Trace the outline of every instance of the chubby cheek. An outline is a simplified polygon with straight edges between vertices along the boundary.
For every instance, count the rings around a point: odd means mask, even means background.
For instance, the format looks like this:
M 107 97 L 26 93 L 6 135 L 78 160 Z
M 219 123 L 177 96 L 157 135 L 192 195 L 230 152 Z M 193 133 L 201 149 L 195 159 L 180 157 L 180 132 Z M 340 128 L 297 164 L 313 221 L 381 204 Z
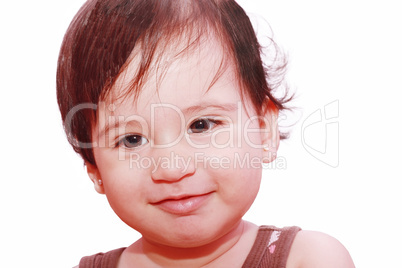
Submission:
M 261 179 L 261 171 L 254 169 L 243 168 L 241 169 L 233 169 L 233 171 L 225 175 L 220 182 L 218 182 L 223 197 L 227 198 L 226 202 L 234 203 L 238 203 L 240 209 L 240 206 L 249 207 L 254 200 L 259 190 Z
M 117 215 L 124 221 L 126 216 L 133 210 L 141 209 L 141 205 L 147 200 L 144 198 L 146 194 L 141 186 L 145 183 L 140 179 L 145 176 L 144 170 L 136 170 L 130 167 L 128 160 L 116 161 L 115 156 L 105 155 L 98 152 L 98 157 L 95 155 L 103 183 L 106 196 L 110 205 Z
M 212 156 L 221 160 L 220 167 L 216 164 L 209 163 L 204 171 L 208 172 L 208 176 L 212 178 L 218 187 L 218 196 L 227 208 L 233 211 L 234 209 L 236 214 L 243 214 L 247 211 L 254 201 L 259 190 L 262 174 L 261 157 L 257 151 L 251 150 L 241 151 L 243 150 L 231 150 L 224 153 L 223 150 L 217 150 L 214 154 L 210 152 Z

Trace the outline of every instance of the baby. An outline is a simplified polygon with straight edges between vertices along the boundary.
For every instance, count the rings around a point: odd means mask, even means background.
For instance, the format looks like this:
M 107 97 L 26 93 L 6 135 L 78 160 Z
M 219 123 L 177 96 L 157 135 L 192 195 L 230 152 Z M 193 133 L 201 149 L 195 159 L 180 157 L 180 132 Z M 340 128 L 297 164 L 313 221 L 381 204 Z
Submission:
M 249 19 L 241 7 L 231 0 L 88 0 L 76 15 L 65 36 L 60 52 L 57 74 L 57 97 L 66 133 L 73 148 L 84 159 L 88 174 L 98 193 L 105 194 L 113 210 L 128 225 L 143 236 L 130 246 L 82 258 L 78 267 L 306 267 L 354 267 L 348 252 L 338 241 L 324 234 L 301 230 L 297 227 L 279 228 L 271 226 L 257 226 L 242 219 L 258 194 L 262 173 L 262 164 L 274 161 L 281 136 L 277 124 L 278 113 L 285 108 L 286 98 L 276 98 L 269 82 L 275 74 L 275 68 L 265 68 L 261 60 L 260 47 Z M 283 66 L 279 66 L 276 71 L 280 72 Z

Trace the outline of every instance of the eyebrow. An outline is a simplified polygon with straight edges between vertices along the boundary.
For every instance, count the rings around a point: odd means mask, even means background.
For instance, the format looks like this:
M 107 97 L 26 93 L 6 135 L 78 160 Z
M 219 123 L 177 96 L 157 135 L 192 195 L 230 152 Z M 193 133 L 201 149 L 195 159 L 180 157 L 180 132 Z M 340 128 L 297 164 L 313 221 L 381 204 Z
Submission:
M 106 135 L 110 130 L 114 129 L 118 129 L 121 125 L 125 125 L 126 126 L 131 124 L 135 124 L 142 125 L 137 121 L 133 120 L 129 121 L 128 122 L 123 120 L 124 121 L 115 121 L 115 122 L 111 124 L 107 124 L 99 133 L 99 137 L 102 137 Z
M 229 112 L 237 111 L 238 107 L 238 105 L 233 103 L 215 104 L 205 103 L 199 103 L 201 104 L 194 105 L 183 109 L 182 112 L 184 114 L 192 114 L 200 112 L 204 110 L 210 109 L 217 110 L 221 110 Z
M 109 132 L 111 129 L 115 129 L 119 127 L 120 123 L 120 121 L 117 121 L 112 124 L 108 124 L 99 132 L 98 136 L 99 138 L 105 136 L 105 134 Z

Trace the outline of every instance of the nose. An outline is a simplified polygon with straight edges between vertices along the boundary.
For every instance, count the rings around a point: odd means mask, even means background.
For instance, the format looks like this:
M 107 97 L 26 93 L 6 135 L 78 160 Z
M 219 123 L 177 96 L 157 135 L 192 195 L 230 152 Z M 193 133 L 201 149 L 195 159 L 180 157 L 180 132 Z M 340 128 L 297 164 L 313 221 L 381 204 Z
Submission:
M 156 160 L 157 165 L 152 173 L 152 180 L 159 183 L 163 182 L 168 183 L 176 182 L 194 174 L 196 170 L 194 160 L 191 156 L 189 148 L 177 148 L 180 146 L 175 146 L 176 148 L 163 148 L 155 149 L 155 154 L 158 159 Z

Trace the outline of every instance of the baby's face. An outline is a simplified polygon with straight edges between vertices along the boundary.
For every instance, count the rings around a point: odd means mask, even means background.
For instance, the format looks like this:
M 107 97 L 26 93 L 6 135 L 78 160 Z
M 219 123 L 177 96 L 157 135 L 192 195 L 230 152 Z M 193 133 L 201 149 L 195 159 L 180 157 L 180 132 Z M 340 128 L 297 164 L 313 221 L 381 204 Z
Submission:
M 216 45 L 212 44 L 190 55 L 183 55 L 170 64 L 168 69 L 162 80 L 154 73 L 150 75 L 137 100 L 130 97 L 99 105 L 99 119 L 93 135 L 93 140 L 98 145 L 93 149 L 97 165 L 96 176 L 103 181 L 102 188 L 116 214 L 127 224 L 141 233 L 145 239 L 166 245 L 188 247 L 206 244 L 220 237 L 237 224 L 253 202 L 257 194 L 261 179 L 264 136 L 260 131 L 261 127 L 255 109 L 247 98 L 242 100 L 234 69 L 230 67 L 214 82 L 223 55 Z M 116 93 L 130 83 L 136 63 L 135 59 L 126 72 L 117 82 Z

